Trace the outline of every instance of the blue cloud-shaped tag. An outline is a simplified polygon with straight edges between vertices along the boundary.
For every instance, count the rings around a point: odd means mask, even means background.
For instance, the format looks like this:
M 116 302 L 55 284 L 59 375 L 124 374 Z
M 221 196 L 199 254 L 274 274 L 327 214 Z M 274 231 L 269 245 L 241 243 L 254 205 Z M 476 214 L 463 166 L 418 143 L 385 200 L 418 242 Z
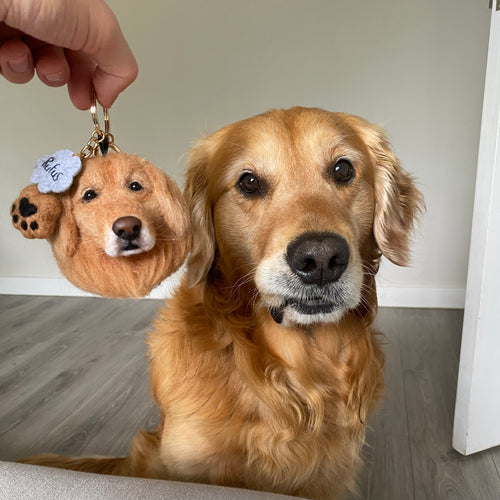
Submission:
M 38 184 L 38 188 L 41 193 L 49 193 L 47 192 L 61 193 L 67 190 L 71 186 L 73 179 L 81 169 L 81 158 L 69 150 L 65 149 L 57 151 L 53 154 L 41 158 L 36 162 L 34 170 L 30 180 L 33 183 Z

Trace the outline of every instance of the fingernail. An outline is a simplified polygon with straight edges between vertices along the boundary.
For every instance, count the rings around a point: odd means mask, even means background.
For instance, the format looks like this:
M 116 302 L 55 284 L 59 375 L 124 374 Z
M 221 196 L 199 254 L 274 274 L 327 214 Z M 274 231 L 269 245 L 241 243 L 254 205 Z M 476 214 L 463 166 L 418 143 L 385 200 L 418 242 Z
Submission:
M 8 61 L 8 65 L 13 72 L 18 73 L 24 73 L 28 72 L 29 68 L 29 61 L 27 56 L 23 56 L 22 58 L 10 60 Z
M 45 74 L 44 76 L 47 81 L 54 83 L 63 82 L 64 80 L 64 74 L 61 72 L 57 72 L 59 73 Z

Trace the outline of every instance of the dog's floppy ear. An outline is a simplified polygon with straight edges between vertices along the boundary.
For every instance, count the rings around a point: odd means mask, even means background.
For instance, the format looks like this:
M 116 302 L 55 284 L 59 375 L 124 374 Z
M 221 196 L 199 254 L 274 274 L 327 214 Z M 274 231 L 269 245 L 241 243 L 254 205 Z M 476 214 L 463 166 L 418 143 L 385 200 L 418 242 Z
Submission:
M 411 234 L 415 221 L 422 215 L 424 208 L 423 196 L 415 186 L 413 178 L 404 170 L 392 151 L 387 139 L 381 128 L 371 125 L 363 128 L 362 134 L 372 156 L 375 168 L 374 175 L 375 202 L 374 235 L 380 250 L 389 260 L 398 265 L 408 265 L 410 253 L 410 242 Z
M 209 198 L 208 171 L 208 165 L 210 157 L 209 145 L 210 137 L 199 141 L 191 150 L 188 157 L 185 189 L 184 192 L 191 215 L 191 225 L 193 238 L 190 255 L 188 261 L 187 274 L 189 285 L 194 286 L 204 279 L 209 271 L 214 259 L 216 247 L 211 204 Z
M 23 189 L 18 197 L 11 206 L 11 216 L 13 226 L 20 231 L 26 238 L 33 239 L 50 239 L 55 232 L 59 222 L 62 210 L 62 206 L 58 196 L 52 193 L 45 194 L 40 192 L 36 185 L 32 184 Z
M 56 236 L 52 242 L 54 253 L 59 254 L 63 258 L 71 259 L 74 256 L 80 244 L 80 232 L 73 213 L 73 204 L 70 196 L 63 196 L 62 200 L 63 212 L 60 220 L 60 224 Z

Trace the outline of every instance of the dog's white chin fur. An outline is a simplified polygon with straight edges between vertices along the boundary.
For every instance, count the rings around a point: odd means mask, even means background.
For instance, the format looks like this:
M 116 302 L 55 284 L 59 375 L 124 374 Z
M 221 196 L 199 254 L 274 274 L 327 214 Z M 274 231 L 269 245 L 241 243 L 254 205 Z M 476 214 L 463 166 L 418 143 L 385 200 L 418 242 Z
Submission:
M 123 240 L 116 236 L 112 230 L 109 231 L 106 238 L 105 251 L 108 256 L 113 257 L 137 255 L 138 254 L 149 251 L 154 247 L 156 240 L 147 228 L 143 227 L 140 234 L 139 238 L 135 239 L 130 242 L 132 245 L 137 246 L 137 248 L 128 250 L 124 249 L 124 240 Z
M 335 282 L 320 286 L 303 284 L 290 268 L 287 263 L 284 255 L 275 255 L 262 261 L 257 268 L 255 279 L 260 296 L 262 305 L 278 313 L 272 317 L 284 327 L 293 325 L 304 326 L 321 323 L 334 323 L 339 322 L 346 312 L 357 307 L 361 300 L 361 291 L 363 279 L 361 265 L 357 265 L 359 259 L 354 256 L 341 277 Z M 306 303 L 314 298 L 325 297 L 325 304 L 331 304 L 331 309 L 315 313 L 306 313 L 299 310 L 300 306 L 290 304 L 289 302 L 308 304 Z M 281 321 L 277 320 L 275 316 L 281 316 Z

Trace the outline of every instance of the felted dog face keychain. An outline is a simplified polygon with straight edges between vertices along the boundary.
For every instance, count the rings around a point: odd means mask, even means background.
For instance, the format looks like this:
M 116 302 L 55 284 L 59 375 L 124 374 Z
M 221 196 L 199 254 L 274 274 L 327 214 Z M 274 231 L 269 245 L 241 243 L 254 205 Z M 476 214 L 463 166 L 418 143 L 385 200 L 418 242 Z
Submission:
M 95 100 L 93 95 L 92 116 L 95 128 L 90 141 L 78 156 L 67 150 L 62 150 L 38 160 L 31 181 L 38 183 L 25 187 L 11 207 L 12 224 L 27 238 L 41 238 L 49 241 L 60 269 L 69 281 L 84 290 L 107 297 L 143 297 L 182 265 L 190 246 L 190 229 L 188 209 L 176 184 L 161 170 L 143 158 L 119 151 L 109 130 L 109 113 L 104 109 L 105 131 L 100 130 L 97 118 Z

